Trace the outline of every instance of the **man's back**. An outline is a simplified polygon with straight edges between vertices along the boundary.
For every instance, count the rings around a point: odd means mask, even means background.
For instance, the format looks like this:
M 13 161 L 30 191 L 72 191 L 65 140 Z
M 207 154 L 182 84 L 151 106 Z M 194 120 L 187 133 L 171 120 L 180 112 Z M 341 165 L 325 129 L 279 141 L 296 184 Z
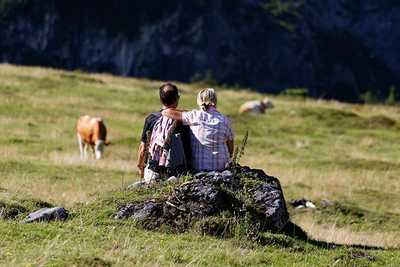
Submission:
M 185 155 L 187 168 L 191 168 L 191 159 L 192 157 L 190 141 L 190 129 L 189 127 L 184 125 L 180 122 L 176 122 L 176 126 L 173 130 L 173 135 L 179 134 L 179 136 L 182 142 Z M 162 116 L 160 112 L 155 112 L 150 114 L 146 117 L 145 122 L 143 129 L 141 140 L 144 144 L 148 142 L 147 137 L 147 133 L 153 134 L 154 126 L 156 125 L 156 123 L 160 121 Z
M 144 176 L 146 156 L 148 155 L 147 150 L 149 148 L 148 137 L 149 133 L 152 133 L 155 126 L 157 122 L 161 117 L 161 112 L 156 112 L 150 114 L 146 117 L 144 126 L 138 151 L 138 156 L 137 165 L 140 176 L 142 177 Z M 160 102 L 164 108 L 177 108 L 179 101 L 180 97 L 178 89 L 174 84 L 170 83 L 166 83 L 160 86 L 159 91 Z M 174 131 L 176 133 L 181 133 L 182 141 L 184 148 L 187 158 L 190 158 L 191 156 L 190 148 L 189 129 L 182 128 L 182 125 L 178 125 Z

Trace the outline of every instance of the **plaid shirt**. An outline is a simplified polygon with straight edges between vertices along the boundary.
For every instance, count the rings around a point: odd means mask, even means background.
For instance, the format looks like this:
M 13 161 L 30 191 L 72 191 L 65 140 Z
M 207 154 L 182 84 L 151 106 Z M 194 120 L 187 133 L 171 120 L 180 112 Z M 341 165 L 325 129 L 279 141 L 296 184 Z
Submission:
M 152 160 L 158 161 L 159 166 L 167 166 L 168 162 L 167 163 L 168 152 L 165 148 L 167 142 L 169 142 L 168 138 L 172 131 L 174 131 L 176 127 L 176 121 L 173 120 L 166 117 L 161 116 L 154 125 L 149 146 L 149 152 Z
M 220 113 L 213 107 L 207 111 L 199 110 L 195 110 L 188 112 L 183 112 L 182 117 L 183 124 L 190 126 L 191 131 L 192 163 L 196 171 L 220 171 L 224 169 L 229 161 L 230 157 L 226 141 L 229 140 L 233 140 L 233 132 L 228 118 Z

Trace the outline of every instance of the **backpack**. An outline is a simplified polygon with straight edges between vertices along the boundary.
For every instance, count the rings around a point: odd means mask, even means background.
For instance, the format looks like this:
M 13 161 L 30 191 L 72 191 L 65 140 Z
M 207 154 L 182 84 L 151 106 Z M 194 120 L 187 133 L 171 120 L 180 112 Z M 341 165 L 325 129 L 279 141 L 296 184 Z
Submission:
M 176 170 L 186 169 L 186 159 L 185 152 L 182 140 L 180 133 L 175 133 L 178 122 L 172 119 L 162 116 L 155 122 L 152 132 L 149 145 L 149 161 L 150 165 L 153 165 L 153 171 L 160 172 L 159 168 L 166 168 L 174 173 L 175 169 Z

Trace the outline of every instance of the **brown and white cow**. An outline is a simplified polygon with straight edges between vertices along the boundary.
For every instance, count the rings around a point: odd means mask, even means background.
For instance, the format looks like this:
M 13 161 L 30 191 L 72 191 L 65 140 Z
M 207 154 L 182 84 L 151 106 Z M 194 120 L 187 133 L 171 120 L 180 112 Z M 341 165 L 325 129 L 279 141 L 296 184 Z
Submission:
M 101 159 L 103 155 L 104 146 L 109 144 L 106 140 L 107 134 L 107 130 L 103 120 L 100 118 L 91 117 L 87 115 L 80 117 L 77 123 L 76 127 L 81 159 L 87 159 L 87 150 L 89 146 L 91 147 L 96 159 Z
M 274 106 L 271 100 L 267 98 L 262 99 L 264 100 L 258 100 L 245 102 L 240 108 L 239 111 L 239 113 L 251 113 L 262 114 L 266 112 L 264 110 L 273 108 Z

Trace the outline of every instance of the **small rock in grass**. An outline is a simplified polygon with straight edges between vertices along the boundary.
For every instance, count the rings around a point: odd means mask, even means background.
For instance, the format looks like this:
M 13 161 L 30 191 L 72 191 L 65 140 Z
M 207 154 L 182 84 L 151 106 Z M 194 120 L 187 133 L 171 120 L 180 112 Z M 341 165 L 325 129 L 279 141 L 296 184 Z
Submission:
M 316 207 L 314 203 L 309 200 L 302 198 L 304 199 L 294 200 L 290 201 L 290 204 L 296 209 L 306 208 L 315 209 Z
M 65 221 L 68 217 L 68 211 L 62 207 L 55 207 L 53 208 L 43 208 L 39 210 L 29 214 L 25 220 L 21 223 L 43 222 L 44 221 L 48 222 L 51 221 Z

